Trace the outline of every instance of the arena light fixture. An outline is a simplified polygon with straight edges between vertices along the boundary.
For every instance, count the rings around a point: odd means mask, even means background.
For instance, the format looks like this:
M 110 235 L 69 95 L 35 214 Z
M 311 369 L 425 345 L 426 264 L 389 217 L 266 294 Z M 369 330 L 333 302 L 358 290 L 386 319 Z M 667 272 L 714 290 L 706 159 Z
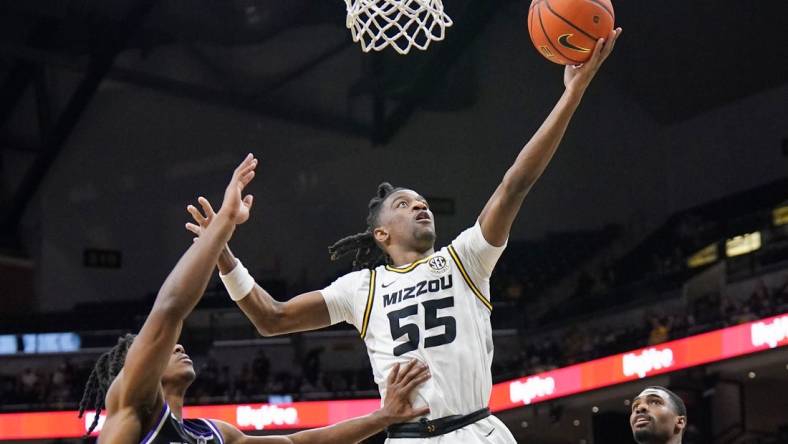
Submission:
M 761 238 L 761 231 L 756 231 L 750 233 L 742 234 L 726 240 L 726 255 L 729 257 L 733 257 L 747 254 L 760 249 L 762 245 Z

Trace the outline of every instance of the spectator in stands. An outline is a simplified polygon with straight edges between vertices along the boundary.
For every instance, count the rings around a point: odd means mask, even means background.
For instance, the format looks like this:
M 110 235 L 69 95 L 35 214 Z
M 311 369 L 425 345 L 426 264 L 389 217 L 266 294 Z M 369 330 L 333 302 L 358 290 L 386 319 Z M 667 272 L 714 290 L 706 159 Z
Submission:
M 320 389 L 311 383 L 308 379 L 304 378 L 303 377 L 301 382 L 300 389 L 300 393 L 304 394 L 305 393 L 310 393 L 322 391 Z
M 726 327 L 734 325 L 737 323 L 736 320 L 739 310 L 738 304 L 732 298 L 727 295 L 723 295 L 721 299 L 720 308 L 720 314 L 723 320 L 723 326 Z
M 504 299 L 509 302 L 516 304 L 521 302 L 523 298 L 524 292 L 524 287 L 519 279 L 511 278 L 504 292 Z
M 584 360 L 591 359 L 597 342 L 598 342 L 598 336 L 592 333 L 585 329 L 581 330 L 581 359 Z
M 655 316 L 651 318 L 651 330 L 649 336 L 648 345 L 654 345 L 669 341 L 672 321 L 668 316 Z
M 788 276 L 785 280 L 781 286 L 776 289 L 774 293 L 774 307 L 777 313 L 788 311 Z
M 254 387 L 246 387 L 251 388 L 258 393 L 262 393 L 268 383 L 270 368 L 270 361 L 263 350 L 258 350 L 258 351 L 252 363 L 252 377 L 254 381 Z
M 735 323 L 739 324 L 753 321 L 759 318 L 754 314 L 748 300 L 748 303 L 742 304 L 738 313 L 735 318 Z
M 28 367 L 23 372 L 19 379 L 20 395 L 20 399 L 24 402 L 33 402 L 40 401 L 41 397 L 39 395 L 41 390 L 40 383 L 40 378 L 37 373 Z
M 230 373 L 230 367 L 225 365 L 221 369 L 218 375 L 215 387 L 214 396 L 219 396 L 224 397 L 226 401 L 230 397 L 231 391 L 232 379 Z
M 248 399 L 255 395 L 265 393 L 264 389 L 256 390 L 256 380 L 253 374 L 249 363 L 246 362 L 242 364 L 241 370 L 235 379 L 234 384 L 235 391 L 234 396 L 235 400 Z
M 763 279 L 759 279 L 753 291 L 750 296 L 749 305 L 754 315 L 758 318 L 766 317 L 771 311 L 771 303 L 769 291 L 764 282 Z
M 653 386 L 645 389 L 632 400 L 631 407 L 630 424 L 635 441 L 639 444 L 681 444 L 684 431 L 687 425 L 687 414 L 684 402 L 673 392 L 663 387 Z
M 315 348 L 307 352 L 302 364 L 304 378 L 313 385 L 317 385 L 318 377 L 321 372 L 321 355 L 324 349 L 320 348 Z
M 564 344 L 563 348 L 565 355 L 571 357 L 575 357 L 580 355 L 583 349 L 584 341 L 583 333 L 576 327 L 572 326 L 568 330 L 565 335 Z
M 70 394 L 68 369 L 66 363 L 62 363 L 52 374 L 50 378 L 50 382 L 48 398 L 49 402 L 59 403 L 67 401 Z
M 215 358 L 209 357 L 203 366 L 199 373 L 201 377 L 201 383 L 200 385 L 204 387 L 205 395 L 210 396 L 216 396 L 216 387 L 219 374 L 218 362 Z
M 696 300 L 693 307 L 694 317 L 697 325 L 702 326 L 709 326 L 714 327 L 715 321 L 719 320 L 720 295 L 717 293 L 707 293 Z
M 0 375 L 0 399 L 2 399 L 4 403 L 13 404 L 17 402 L 17 394 L 16 379 L 13 377 L 4 375 Z

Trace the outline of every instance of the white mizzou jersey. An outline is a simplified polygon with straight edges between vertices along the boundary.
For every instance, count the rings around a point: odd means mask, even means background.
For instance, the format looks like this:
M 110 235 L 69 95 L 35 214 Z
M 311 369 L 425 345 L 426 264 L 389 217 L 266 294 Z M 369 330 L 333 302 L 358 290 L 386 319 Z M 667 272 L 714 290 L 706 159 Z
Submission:
M 425 258 L 404 267 L 380 266 L 373 270 L 360 270 L 341 277 L 321 291 L 327 305 L 332 324 L 344 321 L 356 326 L 365 342 L 374 376 L 382 398 L 385 394 L 387 377 L 394 364 L 417 359 L 427 364 L 432 376 L 416 393 L 413 407 L 430 406 L 430 419 L 469 413 L 488 406 L 492 383 L 490 366 L 494 355 L 490 317 L 491 310 L 489 280 L 493 269 L 504 248 L 491 245 L 484 239 L 479 222 L 462 233 L 449 245 Z

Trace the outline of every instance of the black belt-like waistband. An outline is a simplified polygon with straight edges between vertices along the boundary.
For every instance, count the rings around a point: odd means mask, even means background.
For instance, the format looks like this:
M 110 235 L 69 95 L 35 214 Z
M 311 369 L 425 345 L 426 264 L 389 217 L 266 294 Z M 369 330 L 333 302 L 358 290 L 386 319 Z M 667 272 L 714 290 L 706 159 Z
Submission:
M 461 428 L 485 418 L 491 415 L 489 408 L 484 408 L 466 415 L 454 415 L 432 420 L 428 420 L 424 417 L 420 422 L 396 424 L 388 427 L 387 432 L 388 438 L 425 438 L 437 436 L 445 434 Z

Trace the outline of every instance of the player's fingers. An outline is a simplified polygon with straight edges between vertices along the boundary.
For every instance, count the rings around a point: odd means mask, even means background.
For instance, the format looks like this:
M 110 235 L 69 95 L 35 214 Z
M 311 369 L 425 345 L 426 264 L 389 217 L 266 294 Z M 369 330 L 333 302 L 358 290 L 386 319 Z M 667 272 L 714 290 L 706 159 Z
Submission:
M 611 29 L 606 39 L 606 41 L 608 44 L 608 45 L 613 43 L 614 42 L 617 31 L 617 29 Z
M 248 153 L 242 161 L 235 170 L 234 172 L 235 174 L 240 173 L 241 170 L 251 162 L 254 157 L 253 157 L 252 153 Z
M 204 197 L 200 196 L 199 198 L 198 196 L 198 202 L 201 206 L 205 215 L 208 219 L 211 219 L 215 214 L 215 212 L 212 207 L 209 201 Z
M 239 182 L 243 188 L 244 187 L 250 183 L 254 177 L 255 176 L 255 172 L 254 171 L 250 171 L 240 178 Z
M 595 67 L 601 59 L 604 48 L 605 40 L 604 38 L 599 38 L 596 42 L 591 56 L 588 61 L 587 61 L 582 65 L 591 65 L 591 67 Z
M 187 211 L 191 214 L 194 220 L 200 225 L 202 225 L 205 221 L 205 220 L 204 216 L 200 213 L 198 209 L 192 205 L 188 205 L 187 207 Z
M 200 229 L 197 225 L 190 223 L 186 223 L 185 226 L 186 229 L 191 232 L 199 236 L 201 234 L 201 230 Z
M 613 28 L 608 35 L 605 40 L 605 44 L 603 49 L 603 53 L 605 54 L 609 53 L 611 49 L 615 42 L 616 38 L 617 30 Z
M 407 376 L 410 370 L 416 365 L 417 361 L 415 360 L 411 360 L 401 367 L 400 370 L 397 381 L 403 381 Z
M 600 58 L 604 55 L 607 46 L 608 46 L 610 35 L 598 39 L 594 49 L 594 54 L 598 60 Z
M 429 407 L 424 407 L 413 411 L 414 417 L 425 416 L 429 414 L 431 412 L 430 411 Z
M 238 166 L 234 171 L 231 179 L 231 183 L 237 181 L 246 174 L 250 165 L 253 160 L 253 155 L 252 157 L 251 152 Z
M 413 384 L 417 385 L 431 378 L 431 373 L 425 368 L 424 370 L 417 373 L 413 375 L 408 377 L 407 379 L 402 382 L 408 385 L 413 385 Z
M 409 393 L 413 391 L 417 387 L 422 384 L 429 379 L 430 379 L 431 375 L 429 373 L 425 373 L 418 376 L 407 382 L 402 388 L 404 393 Z
M 255 169 L 257 165 L 257 159 L 252 158 L 247 162 L 246 160 L 236 171 L 235 177 L 242 177 Z
M 407 373 L 400 379 L 404 382 L 407 382 L 416 378 L 420 375 L 429 371 L 426 365 L 419 362 L 407 370 Z M 418 361 L 413 361 L 416 362 Z
M 613 50 L 616 42 L 619 37 L 621 32 L 621 28 L 617 28 L 612 30 L 608 38 L 604 49 L 603 56 L 603 60 L 607 58 Z
M 251 209 L 251 208 L 253 204 L 254 197 L 251 194 L 244 197 L 243 202 L 247 209 Z
M 620 36 L 622 34 L 623 30 L 621 27 L 617 27 L 617 28 L 613 30 L 614 35 L 613 42 L 614 44 Z
M 615 29 L 614 32 L 615 34 L 610 44 L 610 50 L 612 53 L 613 48 L 620 37 L 623 31 L 623 29 L 619 27 L 620 28 Z
M 388 381 L 389 384 L 396 382 L 399 370 L 400 370 L 400 364 L 396 363 L 392 369 L 389 374 Z
M 428 367 L 423 363 L 419 361 L 415 361 L 415 365 L 410 368 L 407 373 L 404 377 L 411 379 L 421 374 L 425 373 L 429 371 Z

